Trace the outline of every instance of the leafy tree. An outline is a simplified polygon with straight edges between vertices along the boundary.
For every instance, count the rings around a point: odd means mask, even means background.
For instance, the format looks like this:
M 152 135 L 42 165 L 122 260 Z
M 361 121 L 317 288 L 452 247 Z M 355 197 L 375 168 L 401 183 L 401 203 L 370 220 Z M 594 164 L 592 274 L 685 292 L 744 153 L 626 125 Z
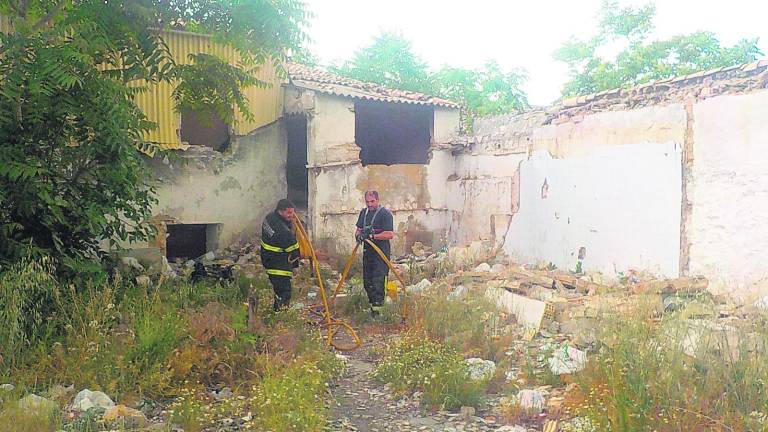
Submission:
M 174 94 L 177 107 L 215 112 L 226 119 L 233 119 L 232 106 L 248 116 L 248 105 L 241 88 L 250 85 L 267 85 L 255 79 L 253 72 L 268 60 L 279 64 L 289 50 L 298 48 L 305 38 L 303 29 L 306 17 L 302 0 L 112 0 L 0 0 L 0 13 L 10 19 L 13 30 L 0 34 L 0 215 L 0 265 L 14 262 L 26 255 L 53 255 L 61 265 L 81 257 L 95 256 L 99 250 L 99 240 L 138 240 L 150 233 L 145 223 L 155 198 L 143 158 L 138 150 L 149 144 L 141 142 L 145 132 L 155 126 L 139 110 L 132 97 L 149 82 L 167 81 L 178 85 Z M 212 34 L 217 42 L 232 46 L 241 60 L 235 67 L 212 55 L 198 54 L 184 65 L 170 54 L 160 31 L 173 28 Z
M 338 66 L 331 66 L 330 71 L 358 80 L 377 83 L 387 87 L 430 94 L 434 93 L 435 88 L 432 83 L 427 64 L 413 52 L 411 43 L 403 35 L 393 32 L 384 32 L 375 38 L 372 44 L 357 51 L 351 59 Z
M 488 61 L 482 69 L 472 70 L 445 66 L 434 75 L 434 80 L 439 87 L 437 93 L 442 97 L 459 102 L 466 108 L 470 118 L 501 114 L 526 108 L 529 104 L 525 93 L 521 88 L 527 77 L 525 70 L 517 69 L 505 73 L 495 61 Z
M 757 46 L 757 39 L 744 39 L 729 47 L 723 46 L 712 32 L 701 31 L 685 35 L 680 35 L 664 40 L 649 40 L 656 11 L 652 3 L 638 8 L 628 7 L 620 8 L 615 0 L 603 0 L 597 34 L 588 40 L 573 38 L 563 44 L 554 54 L 554 58 L 568 64 L 570 79 L 562 90 L 563 96 L 583 95 L 609 89 L 635 85 L 647 82 L 719 67 L 735 65 L 752 61 L 761 53 Z M 602 57 L 600 52 L 618 45 L 624 48 L 612 59 Z
M 413 52 L 411 43 L 400 34 L 385 32 L 375 38 L 372 44 L 357 51 L 352 58 L 341 65 L 330 69 L 336 73 L 363 81 L 378 83 L 391 88 L 414 91 L 439 96 L 462 104 L 466 108 L 469 123 L 476 116 L 495 115 L 525 108 L 528 104 L 526 94 L 521 88 L 527 77 L 523 69 L 515 69 L 505 73 L 495 61 L 488 61 L 483 67 L 475 70 L 445 66 L 436 72 L 430 72 L 427 64 Z

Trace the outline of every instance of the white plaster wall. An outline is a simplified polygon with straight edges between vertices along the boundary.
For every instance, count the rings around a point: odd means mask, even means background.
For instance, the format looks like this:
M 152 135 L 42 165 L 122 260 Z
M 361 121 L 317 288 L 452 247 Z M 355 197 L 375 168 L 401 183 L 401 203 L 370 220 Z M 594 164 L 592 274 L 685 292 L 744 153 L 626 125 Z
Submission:
M 456 139 L 459 135 L 460 123 L 460 113 L 458 109 L 443 107 L 434 107 L 433 138 L 433 142 L 438 143 L 449 143 Z
M 693 116 L 694 146 L 693 181 L 689 188 L 693 207 L 688 232 L 690 246 L 690 274 L 704 274 L 710 279 L 712 288 L 744 298 L 768 294 L 768 116 L 768 91 L 763 90 L 752 94 L 711 98 L 694 105 Z
M 320 94 L 316 94 L 310 123 L 309 138 L 310 145 L 308 159 L 310 165 L 317 165 L 356 159 L 359 155 L 360 148 L 355 144 L 355 127 L 354 104 L 352 99 Z
M 172 169 L 166 172 L 167 179 L 160 184 L 157 191 L 158 203 L 152 213 L 169 215 L 183 223 L 222 223 L 219 246 L 225 246 L 241 234 L 248 236 L 255 234 L 260 235 L 258 229 L 264 216 L 273 209 L 277 200 L 285 197 L 287 192 L 285 174 L 287 148 L 284 128 L 279 121 L 236 140 L 234 155 L 221 157 L 225 162 L 201 168 L 194 159 L 171 160 Z
M 609 276 L 630 268 L 642 268 L 667 276 L 677 276 L 679 269 L 680 214 L 681 210 L 681 146 L 674 141 L 661 144 L 636 144 L 600 147 L 587 155 L 554 160 L 547 151 L 536 151 L 530 160 L 522 163 L 520 170 L 520 209 L 512 219 L 505 240 L 504 249 L 507 254 L 523 260 L 549 261 L 563 269 L 574 269 L 577 263 L 579 247 L 586 247 L 585 270 L 598 270 Z M 547 185 L 546 197 L 542 198 L 542 187 L 546 179 Z
M 546 150 L 559 157 L 579 156 L 588 155 L 597 147 L 618 145 L 648 143 L 683 142 L 686 129 L 686 113 L 683 104 L 672 104 L 663 106 L 654 106 L 626 111 L 608 111 L 580 117 L 575 117 L 565 123 L 542 126 L 532 130 L 532 150 Z
M 309 123 L 309 141 L 310 165 L 321 165 L 310 171 L 310 209 L 314 238 L 319 242 L 337 237 L 339 245 L 349 246 L 353 238 L 348 235 L 353 228 L 358 210 L 364 207 L 363 193 L 368 189 L 379 190 L 382 204 L 393 211 L 396 229 L 404 237 L 406 227 L 413 229 L 443 231 L 448 230 L 449 220 L 447 206 L 447 180 L 455 171 L 455 161 L 449 150 L 432 149 L 429 163 L 424 165 L 406 164 L 388 166 L 382 165 L 371 165 L 363 167 L 359 161 L 359 148 L 355 143 L 354 103 L 352 99 L 326 95 L 316 94 L 313 111 Z M 447 142 L 455 137 L 459 127 L 459 110 L 436 108 L 434 122 L 434 142 Z

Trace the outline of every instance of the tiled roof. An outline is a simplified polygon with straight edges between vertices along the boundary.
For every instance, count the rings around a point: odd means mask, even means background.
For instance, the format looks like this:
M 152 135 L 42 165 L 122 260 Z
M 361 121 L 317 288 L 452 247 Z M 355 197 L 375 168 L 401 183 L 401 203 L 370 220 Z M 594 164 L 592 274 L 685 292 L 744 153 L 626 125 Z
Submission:
M 562 100 L 558 105 L 568 108 L 580 106 L 603 98 L 617 95 L 621 93 L 651 91 L 669 85 L 684 85 L 707 78 L 718 79 L 727 74 L 750 74 L 761 71 L 768 66 L 768 59 L 763 59 L 754 62 L 702 71 L 686 75 L 673 77 L 654 81 L 625 88 L 617 88 L 586 95 L 574 97 Z
M 459 108 L 459 104 L 448 100 L 420 93 L 388 88 L 378 84 L 351 79 L 319 69 L 289 62 L 286 67 L 291 85 L 323 93 L 347 97 L 389 102 L 439 106 L 454 108 Z

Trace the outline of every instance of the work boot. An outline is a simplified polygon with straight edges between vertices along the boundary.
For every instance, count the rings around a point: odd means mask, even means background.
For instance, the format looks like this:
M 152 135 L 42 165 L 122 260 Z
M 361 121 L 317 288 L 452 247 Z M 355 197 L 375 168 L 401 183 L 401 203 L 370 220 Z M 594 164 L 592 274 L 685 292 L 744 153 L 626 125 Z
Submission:
M 380 305 L 371 305 L 371 315 L 373 318 L 377 318 L 380 317 L 381 313 L 381 310 L 384 308 Z

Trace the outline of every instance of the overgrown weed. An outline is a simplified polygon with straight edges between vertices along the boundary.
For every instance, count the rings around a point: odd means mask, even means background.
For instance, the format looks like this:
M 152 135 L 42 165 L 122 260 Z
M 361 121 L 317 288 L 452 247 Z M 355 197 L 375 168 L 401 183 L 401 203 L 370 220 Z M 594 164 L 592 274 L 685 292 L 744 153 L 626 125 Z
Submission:
M 423 402 L 432 409 L 454 409 L 464 406 L 478 406 L 481 401 L 488 383 L 483 381 L 474 381 L 469 378 L 469 370 L 463 358 L 453 347 L 424 338 L 409 335 L 390 346 L 373 374 L 374 378 L 390 385 L 395 392 L 402 393 L 423 392 Z
M 768 377 L 768 329 L 764 319 L 753 319 L 747 326 L 737 327 L 738 321 L 726 327 L 713 321 L 684 319 L 682 313 L 673 313 L 657 318 L 654 308 L 639 307 L 629 319 L 626 314 L 605 318 L 601 339 L 604 345 L 578 377 L 582 398 L 570 404 L 571 413 L 586 417 L 600 430 L 625 431 L 650 430 L 666 431 L 693 430 L 737 431 L 768 430 L 766 381 Z

